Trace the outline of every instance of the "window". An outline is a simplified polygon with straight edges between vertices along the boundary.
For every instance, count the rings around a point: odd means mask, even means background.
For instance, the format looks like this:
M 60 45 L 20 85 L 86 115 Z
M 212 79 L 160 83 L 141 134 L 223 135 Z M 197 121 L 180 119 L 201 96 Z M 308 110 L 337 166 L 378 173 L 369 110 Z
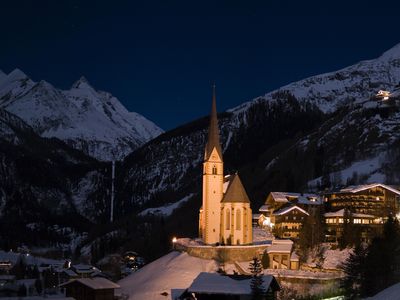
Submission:
M 236 212 L 236 230 L 241 230 L 241 213 L 240 209 L 237 209 Z
M 229 230 L 230 228 L 230 210 L 228 209 L 226 209 L 226 230 Z
M 217 174 L 217 169 L 215 165 L 213 165 L 212 170 L 212 174 L 215 175 Z

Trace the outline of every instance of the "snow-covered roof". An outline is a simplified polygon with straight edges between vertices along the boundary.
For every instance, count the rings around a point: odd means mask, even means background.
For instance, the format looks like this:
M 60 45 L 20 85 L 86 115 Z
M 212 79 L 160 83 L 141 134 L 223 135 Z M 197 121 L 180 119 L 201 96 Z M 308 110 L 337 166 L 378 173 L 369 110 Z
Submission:
M 267 212 L 268 210 L 268 205 L 262 205 L 259 209 L 260 212 Z
M 70 284 L 74 282 L 79 282 L 83 284 L 84 285 L 96 290 L 105 289 L 113 289 L 121 287 L 117 284 L 105 278 L 101 277 L 96 277 L 94 278 L 84 278 L 74 279 L 60 285 L 61 286 L 65 286 Z
M 216 272 L 218 266 L 214 260 L 209 260 L 193 257 L 184 252 L 173 251 L 162 257 L 146 265 L 142 268 L 128 276 L 122 279 L 117 283 L 121 285 L 121 293 L 129 296 L 129 300 L 143 299 L 156 300 L 171 300 L 180 296 L 184 290 L 188 288 L 195 278 L 202 272 Z M 161 295 L 167 292 L 167 296 Z
M 320 196 L 316 194 L 306 193 L 302 193 L 282 192 L 270 192 L 271 196 L 274 200 L 276 202 L 281 202 L 286 203 L 290 201 L 290 197 L 296 199 L 297 203 L 303 204 L 314 205 L 318 205 L 322 204 L 322 200 Z
M 371 183 L 373 184 L 359 185 L 355 186 L 351 186 L 344 188 L 339 191 L 341 193 L 355 193 L 369 189 L 377 187 L 380 187 L 386 189 L 395 193 L 398 195 L 400 195 L 400 191 L 390 186 L 380 183 Z
M 235 279 L 229 276 L 226 276 L 215 273 L 210 273 L 202 272 L 195 278 L 193 282 L 188 289 L 188 293 L 214 294 L 237 295 L 251 295 L 252 293 L 250 282 L 252 278 L 248 277 L 245 279 Z M 275 278 L 271 275 L 263 275 L 263 284 L 265 289 L 269 289 L 272 282 L 275 290 L 279 290 L 279 286 L 277 283 Z
M 271 243 L 273 244 L 266 249 L 267 253 L 272 253 L 277 252 L 282 253 L 291 253 L 293 242 L 290 240 L 275 240 Z
M 259 219 L 261 215 L 262 214 L 252 214 L 252 218 L 255 219 Z
M 334 212 L 328 212 L 324 214 L 324 217 L 343 217 L 344 215 L 344 209 L 339 210 Z M 375 218 L 375 216 L 367 214 L 357 213 L 352 213 L 351 215 L 354 219 L 354 217 L 359 218 Z
M 275 215 L 283 215 L 293 210 L 297 210 L 309 216 L 309 213 L 304 210 L 301 208 L 295 205 L 287 207 L 278 210 L 273 213 Z

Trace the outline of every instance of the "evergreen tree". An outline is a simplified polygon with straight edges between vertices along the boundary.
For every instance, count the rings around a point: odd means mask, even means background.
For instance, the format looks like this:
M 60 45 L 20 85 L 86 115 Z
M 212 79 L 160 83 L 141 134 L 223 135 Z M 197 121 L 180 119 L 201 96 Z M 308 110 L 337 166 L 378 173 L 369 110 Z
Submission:
M 361 296 L 361 290 L 363 279 L 363 275 L 365 272 L 365 267 L 367 252 L 367 247 L 361 244 L 356 246 L 354 250 L 347 259 L 342 266 L 343 272 L 345 273 L 345 277 L 341 281 L 341 287 L 344 289 L 346 297 L 350 299 L 355 299 Z
M 363 277 L 364 279 L 362 285 L 363 296 L 371 296 L 392 285 L 400 280 L 399 272 L 400 270 L 399 266 L 400 250 L 400 228 L 397 220 L 389 217 L 384 226 L 383 236 L 379 238 L 375 238 L 368 248 L 368 253 L 366 257 L 365 270 Z
M 270 261 L 269 256 L 267 252 L 268 251 L 264 251 L 262 258 L 262 265 L 264 269 L 268 269 L 270 266 Z
M 263 283 L 263 271 L 261 261 L 256 257 L 254 257 L 252 262 L 250 263 L 250 267 L 249 267 L 252 274 L 252 278 L 250 283 L 253 295 L 253 299 L 256 300 L 260 300 L 265 298 L 266 291 L 264 286 Z
M 349 209 L 345 208 L 343 218 L 342 233 L 339 239 L 338 238 L 339 247 L 341 250 L 349 246 L 353 246 L 359 243 L 360 238 L 357 230 L 354 225 L 353 217 L 352 213 Z

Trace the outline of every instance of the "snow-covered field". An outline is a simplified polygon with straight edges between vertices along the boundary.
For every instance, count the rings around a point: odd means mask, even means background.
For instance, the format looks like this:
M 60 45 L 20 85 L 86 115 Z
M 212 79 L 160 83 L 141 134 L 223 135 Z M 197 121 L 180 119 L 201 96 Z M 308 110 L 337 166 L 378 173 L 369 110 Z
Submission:
M 59 265 L 64 263 L 64 261 L 63 260 L 59 260 L 51 259 L 40 257 L 36 257 L 31 255 L 25 254 L 21 254 L 17 252 L 7 252 L 0 250 L 0 260 L 10 261 L 13 264 L 15 264 L 20 256 L 23 255 L 25 260 L 27 264 L 35 264 L 37 265 L 44 264 Z
M 397 283 L 380 292 L 374 296 L 372 297 L 367 298 L 367 300 L 396 300 L 400 299 L 400 283 Z
M 182 293 L 184 289 L 188 288 L 200 272 L 214 272 L 218 269 L 215 262 L 211 260 L 206 260 L 189 256 L 187 253 L 182 253 L 174 251 L 145 266 L 141 269 L 118 282 L 121 287 L 120 294 L 129 295 L 130 300 L 138 299 L 155 300 L 171 300 Z

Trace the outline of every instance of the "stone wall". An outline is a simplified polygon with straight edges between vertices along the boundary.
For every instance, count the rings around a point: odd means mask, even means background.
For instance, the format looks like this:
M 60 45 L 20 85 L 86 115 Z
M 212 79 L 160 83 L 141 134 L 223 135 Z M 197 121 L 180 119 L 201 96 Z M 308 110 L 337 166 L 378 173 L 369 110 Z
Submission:
M 269 245 L 266 244 L 262 245 L 235 246 L 190 246 L 183 244 L 177 243 L 175 246 L 176 250 L 178 250 L 186 252 L 190 255 L 196 257 L 206 259 L 213 259 L 218 261 L 231 262 L 236 262 L 250 261 L 255 257 L 259 257 L 260 259 L 264 251 Z

